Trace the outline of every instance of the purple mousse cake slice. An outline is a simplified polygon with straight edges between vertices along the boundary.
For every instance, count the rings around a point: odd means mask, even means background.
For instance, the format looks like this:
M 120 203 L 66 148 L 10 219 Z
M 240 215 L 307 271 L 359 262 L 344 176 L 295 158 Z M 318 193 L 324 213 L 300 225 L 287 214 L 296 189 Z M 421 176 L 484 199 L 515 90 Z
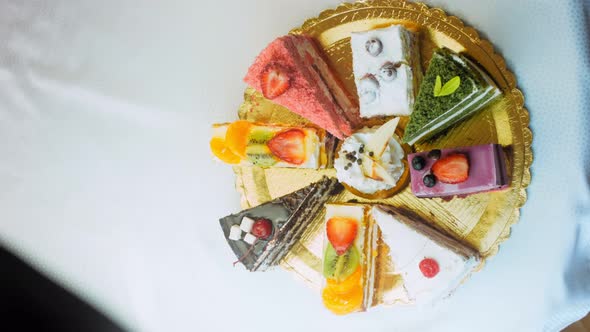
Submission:
M 504 152 L 500 144 L 488 144 L 476 146 L 427 151 L 408 155 L 408 161 L 410 166 L 411 188 L 415 196 L 423 198 L 465 195 L 503 189 L 509 186 L 509 180 L 506 170 L 506 164 Z

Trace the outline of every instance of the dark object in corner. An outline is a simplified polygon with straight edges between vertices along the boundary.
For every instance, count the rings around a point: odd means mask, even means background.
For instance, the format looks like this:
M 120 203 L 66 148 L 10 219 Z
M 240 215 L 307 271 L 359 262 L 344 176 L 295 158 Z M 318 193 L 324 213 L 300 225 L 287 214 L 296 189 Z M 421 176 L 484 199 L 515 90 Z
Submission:
M 43 276 L 29 265 L 10 253 L 4 248 L 0 246 L 0 315 L 1 319 L 0 326 L 0 331 L 20 331 L 101 332 L 120 332 L 124 331 L 108 318 L 68 291 Z

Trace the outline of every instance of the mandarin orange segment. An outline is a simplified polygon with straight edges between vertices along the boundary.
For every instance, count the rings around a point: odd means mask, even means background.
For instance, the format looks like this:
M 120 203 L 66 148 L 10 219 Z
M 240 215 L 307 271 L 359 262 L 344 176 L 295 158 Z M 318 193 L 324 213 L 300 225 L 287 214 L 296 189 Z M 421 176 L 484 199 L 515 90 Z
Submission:
M 346 294 L 350 292 L 354 287 L 360 285 L 361 278 L 362 274 L 362 268 L 359 266 L 349 277 L 342 281 L 338 282 L 334 279 L 327 278 L 327 285 L 332 289 L 334 293 L 339 294 Z
M 361 306 L 363 298 L 363 291 L 360 284 L 351 289 L 347 294 L 337 294 L 332 287 L 328 285 L 322 292 L 322 297 L 325 307 L 335 314 L 339 315 L 343 315 L 351 313 L 357 311 Z
M 227 129 L 225 140 L 226 145 L 233 154 L 237 155 L 243 158 L 247 157 L 246 156 L 246 150 L 248 143 L 248 139 L 250 131 L 253 125 L 251 122 L 243 120 L 239 120 L 230 124 Z
M 227 148 L 225 140 L 217 137 L 213 137 L 210 142 L 210 147 L 213 154 L 218 158 L 224 162 L 230 164 L 238 164 L 242 159 Z

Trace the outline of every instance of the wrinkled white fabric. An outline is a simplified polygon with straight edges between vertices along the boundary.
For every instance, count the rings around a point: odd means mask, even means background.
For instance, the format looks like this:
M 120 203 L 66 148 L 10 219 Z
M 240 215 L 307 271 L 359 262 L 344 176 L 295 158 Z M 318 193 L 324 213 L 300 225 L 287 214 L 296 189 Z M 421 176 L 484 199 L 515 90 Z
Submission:
M 585 3 L 580 1 L 520 0 L 433 0 L 428 2 L 464 19 L 493 42 L 517 77 L 531 115 L 534 144 L 533 179 L 521 219 L 497 255 L 449 300 L 435 307 L 398 309 L 380 308 L 364 314 L 336 318 L 322 308 L 320 295 L 309 290 L 286 272 L 250 273 L 232 268 L 233 257 L 218 226 L 218 218 L 239 209 L 239 198 L 233 189 L 233 176 L 230 167 L 211 161 L 208 145 L 210 123 L 233 120 L 245 86 L 241 80 L 253 58 L 269 41 L 340 1 L 331 0 L 121 1 L 62 0 L 40 1 L 0 0 L 0 242 L 128 328 L 139 331 L 241 330 L 245 331 L 556 331 L 589 312 L 590 200 L 588 189 L 589 77 Z

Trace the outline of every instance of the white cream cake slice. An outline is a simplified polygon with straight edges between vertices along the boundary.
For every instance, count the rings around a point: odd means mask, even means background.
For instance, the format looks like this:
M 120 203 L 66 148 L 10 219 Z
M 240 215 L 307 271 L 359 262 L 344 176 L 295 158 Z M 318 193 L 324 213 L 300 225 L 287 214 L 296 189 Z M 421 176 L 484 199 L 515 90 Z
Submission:
M 401 212 L 392 207 L 380 205 L 372 208 L 370 212 L 372 218 L 379 226 L 382 233 L 383 241 L 389 246 L 391 259 L 394 266 L 394 272 L 402 276 L 404 286 L 410 303 L 417 304 L 424 304 L 448 297 L 479 264 L 480 260 L 479 254 L 475 250 L 464 245 L 458 241 L 436 230 L 422 221 L 419 216 Z
M 393 25 L 387 28 L 351 33 L 351 43 L 353 59 L 353 69 L 359 100 L 361 117 L 368 118 L 383 116 L 407 116 L 412 113 L 415 96 L 418 90 L 421 74 L 420 58 L 417 35 L 400 25 Z

